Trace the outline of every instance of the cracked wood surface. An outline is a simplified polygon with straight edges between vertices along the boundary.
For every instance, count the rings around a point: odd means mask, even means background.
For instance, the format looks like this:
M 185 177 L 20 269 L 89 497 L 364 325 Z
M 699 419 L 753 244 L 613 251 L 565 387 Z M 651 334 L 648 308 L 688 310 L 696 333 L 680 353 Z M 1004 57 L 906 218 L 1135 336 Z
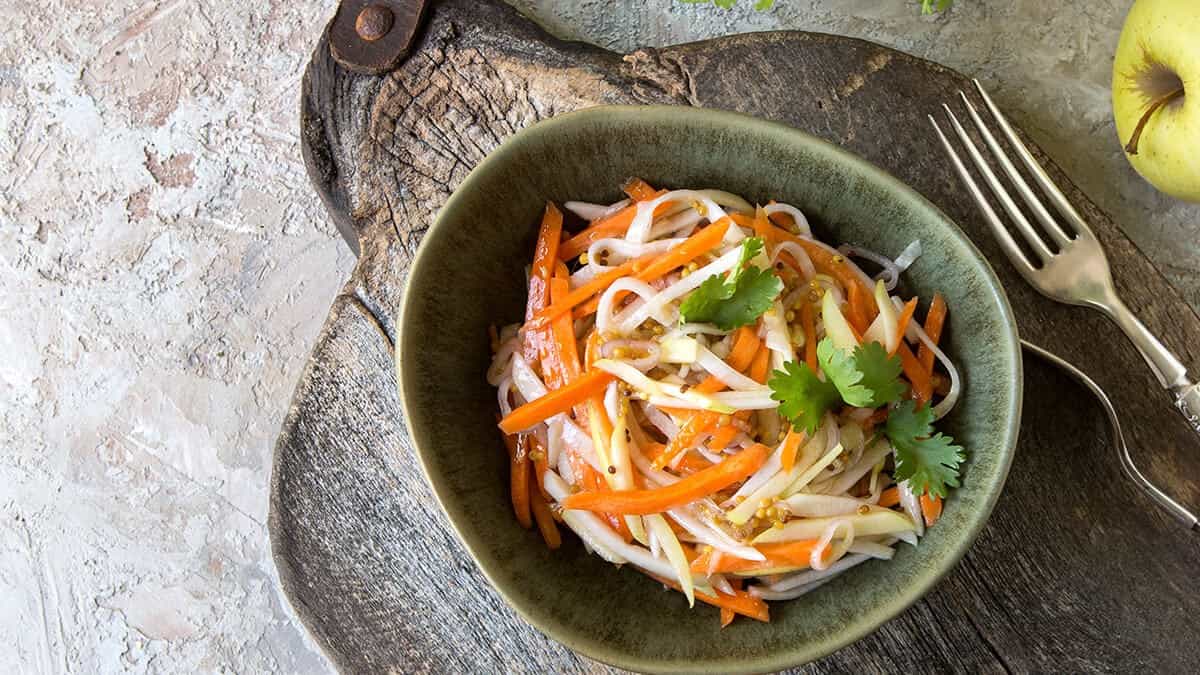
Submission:
M 503 605 L 450 532 L 418 469 L 399 406 L 390 354 L 406 265 L 439 206 L 475 163 L 514 131 L 554 114 L 601 103 L 667 103 L 726 108 L 788 123 L 863 155 L 923 193 L 963 227 L 993 264 L 1010 294 L 1023 335 L 1078 363 L 1105 387 L 1123 415 L 1132 451 L 1151 478 L 1186 503 L 1200 503 L 1200 459 L 1194 441 L 1131 346 L 1106 319 L 1086 310 L 1053 304 L 1027 287 L 1007 264 L 944 161 L 923 116 L 967 84 L 961 74 L 866 42 L 826 35 L 792 32 L 752 34 L 622 55 L 552 38 L 499 2 L 452 0 L 435 5 L 417 50 L 395 73 L 381 77 L 354 76 L 335 67 L 322 41 L 308 70 L 301 113 L 305 155 L 315 185 L 348 242 L 360 253 L 359 263 L 333 308 L 294 397 L 276 449 L 270 526 L 279 574 L 298 613 L 338 665 L 349 671 L 593 671 L 606 669 L 544 638 Z M 1200 560 L 1196 542 L 1163 516 L 1121 476 L 1099 407 L 1067 376 L 1028 358 L 1022 437 L 1006 490 L 990 522 L 961 564 L 927 597 L 865 640 L 807 667 L 813 672 L 874 671 L 1185 670 L 1200 657 L 1200 647 L 1183 637 L 1200 633 L 1200 606 L 1188 584 Z M 1094 228 L 1110 254 L 1118 288 L 1147 324 L 1189 364 L 1196 364 L 1200 321 L 1128 239 L 1052 165 L 1049 170 Z

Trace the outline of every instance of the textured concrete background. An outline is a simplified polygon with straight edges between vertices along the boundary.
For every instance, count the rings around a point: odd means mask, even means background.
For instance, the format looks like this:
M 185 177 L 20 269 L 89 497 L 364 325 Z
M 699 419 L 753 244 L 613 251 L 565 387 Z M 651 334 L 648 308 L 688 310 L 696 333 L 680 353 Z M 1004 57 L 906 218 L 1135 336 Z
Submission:
M 0 248 L 0 593 L 0 664 L 26 672 L 323 671 L 330 667 L 292 617 L 276 585 L 264 528 L 271 447 L 297 376 L 334 293 L 354 263 L 305 181 L 296 132 L 299 78 L 311 44 L 336 4 L 331 0 L 268 0 L 254 3 L 211 0 L 0 2 Z M 907 0 L 779 0 L 771 12 L 679 5 L 666 0 L 518 0 L 517 6 L 557 34 L 625 50 L 752 30 L 797 28 L 860 36 L 944 63 L 984 79 L 1004 105 L 1148 253 L 1196 306 L 1200 304 L 1200 251 L 1193 243 L 1200 227 L 1200 209 L 1157 195 L 1126 166 L 1109 117 L 1108 86 L 1111 56 L 1128 2 L 1046 3 L 1039 0 L 961 0 L 948 15 L 922 18 Z

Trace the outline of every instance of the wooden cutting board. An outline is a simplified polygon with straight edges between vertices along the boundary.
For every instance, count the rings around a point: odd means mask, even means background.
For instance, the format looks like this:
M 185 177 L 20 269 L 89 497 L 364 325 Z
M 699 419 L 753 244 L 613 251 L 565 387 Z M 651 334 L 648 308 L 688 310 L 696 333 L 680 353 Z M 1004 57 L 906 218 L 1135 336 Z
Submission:
M 607 670 L 544 637 L 519 619 L 491 589 L 448 528 L 421 475 L 401 414 L 391 356 L 403 280 L 410 259 L 440 205 L 474 165 L 510 134 L 538 120 L 577 108 L 606 103 L 665 103 L 731 109 L 786 123 L 836 143 L 878 164 L 921 192 L 959 223 L 993 264 L 1009 293 L 1023 336 L 1077 363 L 1105 386 L 1121 413 L 1135 458 L 1156 483 L 1188 505 L 1200 504 L 1200 447 L 1135 351 L 1113 324 L 1094 312 L 1051 303 L 1023 283 L 1002 255 L 952 173 L 924 117 L 969 82 L 955 71 L 874 44 L 836 36 L 796 32 L 751 34 L 624 55 L 553 38 L 497 0 L 449 0 L 434 5 L 411 56 L 387 76 L 353 75 L 331 59 L 327 38 L 318 43 L 304 81 L 301 133 L 310 176 L 348 242 L 361 257 L 337 299 L 298 386 L 276 448 L 270 518 L 274 555 L 286 593 L 299 615 L 337 665 L 348 671 L 565 672 Z M 811 672 L 924 671 L 1191 671 L 1200 659 L 1200 597 L 1192 584 L 1200 565 L 1200 539 L 1168 520 L 1121 475 L 1099 405 L 1064 374 L 1028 357 L 1022 436 L 1008 484 L 992 519 L 962 563 L 925 599 L 866 639 L 808 667 Z M 1104 242 L 1125 300 L 1185 362 L 1200 367 L 1200 320 L 1118 228 L 1034 147 L 1039 157 Z

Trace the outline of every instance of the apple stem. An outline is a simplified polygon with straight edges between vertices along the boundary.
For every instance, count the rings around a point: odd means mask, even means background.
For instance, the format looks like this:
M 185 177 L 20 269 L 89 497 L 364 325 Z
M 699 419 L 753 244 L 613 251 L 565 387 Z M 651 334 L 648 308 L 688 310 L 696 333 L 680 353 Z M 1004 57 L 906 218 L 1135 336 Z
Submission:
M 1180 86 L 1150 103 L 1147 109 L 1137 124 L 1129 141 L 1124 148 L 1127 153 L 1135 156 L 1138 152 L 1138 145 L 1140 137 L 1146 125 L 1153 114 L 1160 108 L 1164 106 L 1176 98 L 1184 94 L 1184 88 Z

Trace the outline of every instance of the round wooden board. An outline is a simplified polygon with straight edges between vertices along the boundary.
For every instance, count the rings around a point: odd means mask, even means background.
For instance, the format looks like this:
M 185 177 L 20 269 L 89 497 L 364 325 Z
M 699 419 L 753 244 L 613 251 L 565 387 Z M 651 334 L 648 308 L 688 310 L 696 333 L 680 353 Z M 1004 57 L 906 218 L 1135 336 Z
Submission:
M 566 672 L 607 670 L 544 637 L 521 621 L 490 588 L 450 531 L 420 473 L 400 410 L 391 358 L 396 313 L 409 260 L 439 206 L 468 171 L 506 136 L 542 118 L 602 103 L 665 103 L 725 108 L 781 121 L 834 142 L 880 165 L 925 195 L 962 226 L 991 261 L 1009 292 L 1023 336 L 1075 362 L 1104 385 L 1122 415 L 1134 457 L 1154 481 L 1186 504 L 1200 504 L 1200 455 L 1196 441 L 1125 337 L 1099 314 L 1050 302 L 1029 289 L 1006 262 L 943 157 L 924 117 L 970 82 L 944 67 L 866 42 L 828 35 L 793 32 L 759 33 L 624 55 L 554 39 L 497 0 L 451 0 L 434 4 L 416 50 L 393 74 L 375 78 L 339 69 L 322 38 L 306 75 L 300 120 L 309 174 L 360 261 L 333 307 L 296 392 L 276 448 L 269 519 L 275 558 L 287 597 L 334 662 L 346 671 Z M 1200 602 L 1190 583 L 1200 564 L 1200 539 L 1168 520 L 1121 475 L 1099 405 L 1065 374 L 1027 358 L 1025 411 L 1018 454 L 1004 494 L 989 524 L 963 562 L 925 599 L 866 639 L 805 668 L 814 672 L 940 671 L 1191 671 L 1200 659 Z M 1098 234 L 1108 251 L 1119 289 L 1134 310 L 1187 363 L 1196 364 L 1200 319 L 1110 220 L 1034 147 L 1035 153 Z

